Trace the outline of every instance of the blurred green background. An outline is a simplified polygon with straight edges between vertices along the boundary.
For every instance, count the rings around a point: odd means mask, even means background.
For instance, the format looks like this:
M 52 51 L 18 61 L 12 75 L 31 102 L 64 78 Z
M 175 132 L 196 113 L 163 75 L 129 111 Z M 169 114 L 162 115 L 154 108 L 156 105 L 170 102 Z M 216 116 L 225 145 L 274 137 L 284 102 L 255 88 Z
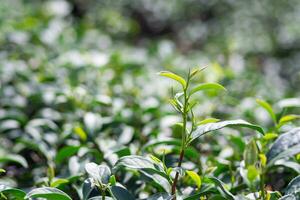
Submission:
M 300 0 L 220 0 L 163 0 L 94 0 L 53 0 L 48 1 L 36 0 L 1 0 L 0 7 L 0 136 L 0 154 L 21 154 L 30 164 L 30 170 L 11 168 L 4 179 L 17 187 L 28 188 L 45 175 L 45 167 L 54 160 L 58 149 L 67 145 L 77 145 L 97 140 L 99 148 L 103 150 L 99 157 L 92 157 L 100 161 L 107 152 L 114 153 L 116 147 L 130 146 L 131 155 L 137 153 L 139 148 L 149 140 L 170 135 L 170 126 L 179 119 L 167 102 L 171 92 L 170 87 L 176 90 L 175 84 L 158 76 L 157 71 L 170 70 L 185 77 L 189 69 L 207 66 L 196 82 L 219 82 L 227 88 L 228 93 L 217 96 L 213 93 L 198 96 L 199 104 L 195 111 L 198 118 L 203 119 L 210 116 L 222 119 L 232 119 L 241 118 L 268 127 L 272 127 L 272 121 L 264 110 L 255 103 L 256 98 L 264 99 L 274 106 L 275 112 L 280 112 L 285 102 L 300 106 Z M 68 165 L 62 165 L 56 169 L 58 175 L 73 175 L 84 171 L 81 167 L 67 171 Z M 210 139 L 202 148 L 206 151 L 221 152 L 222 148 L 214 145 L 222 142 Z M 299 108 L 293 108 L 294 113 L 299 113 Z M 241 151 L 234 151 L 239 158 Z M 223 146 L 231 146 L 226 141 Z M 83 135 L 80 129 L 88 132 Z M 285 184 L 273 187 L 280 188 Z

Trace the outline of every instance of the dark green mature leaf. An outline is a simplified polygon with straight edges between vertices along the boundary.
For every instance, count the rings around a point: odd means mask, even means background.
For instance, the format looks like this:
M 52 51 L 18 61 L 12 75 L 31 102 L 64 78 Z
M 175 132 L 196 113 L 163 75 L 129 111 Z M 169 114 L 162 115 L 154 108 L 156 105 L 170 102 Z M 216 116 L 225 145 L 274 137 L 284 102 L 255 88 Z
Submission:
M 141 156 L 132 155 L 130 156 L 125 156 L 119 159 L 115 166 L 116 168 L 120 166 L 129 167 L 127 168 L 134 169 L 143 169 L 147 168 L 152 169 L 156 169 L 154 163 L 150 161 L 150 160 L 146 158 Z
M 288 185 L 285 190 L 285 194 L 298 194 L 300 197 L 300 175 L 299 175 L 293 179 L 292 180 Z
M 72 200 L 70 196 L 69 196 L 64 192 L 56 188 L 44 187 L 40 188 L 38 188 L 34 189 L 28 193 L 25 197 L 25 199 L 36 198 L 43 198 L 49 200 Z
M 57 154 L 55 159 L 57 163 L 61 163 L 68 158 L 77 153 L 80 148 L 80 146 L 66 146 L 59 150 L 59 152 Z
M 264 134 L 264 130 L 260 127 L 256 125 L 254 125 L 250 123 L 240 119 L 236 120 L 234 120 L 218 122 L 214 123 L 209 123 L 198 126 L 196 130 L 192 132 L 191 137 L 191 141 L 209 132 L 213 131 L 226 127 L 244 127 L 252 129 L 257 131 L 262 134 Z
M 125 188 L 118 186 L 113 186 L 110 188 L 113 195 L 117 200 L 135 200 L 135 199 Z
M 162 76 L 167 77 L 176 81 L 180 83 L 184 89 L 186 86 L 186 82 L 183 78 L 178 75 L 168 71 L 162 71 L 158 73 L 161 77 Z
M 28 167 L 28 163 L 27 162 L 22 156 L 14 154 L 0 154 L 0 163 L 3 162 L 12 162 L 17 163 L 21 165 L 26 168 Z
M 93 179 L 91 178 L 89 178 L 85 180 L 83 184 L 82 189 L 83 200 L 84 200 L 88 199 L 90 195 L 95 189 L 95 185 L 93 183 Z
M 167 192 L 171 193 L 171 186 L 167 178 L 169 178 L 164 175 L 164 174 L 158 172 L 158 171 L 150 169 L 145 169 L 141 170 L 141 174 L 142 172 L 143 174 L 151 179 L 162 188 Z
M 172 200 L 173 196 L 167 193 L 158 193 L 156 194 L 155 194 L 147 198 L 147 200 Z
M 230 192 L 228 190 L 223 182 L 217 178 L 213 177 L 208 177 L 212 182 L 220 188 L 226 197 L 227 198 L 231 200 L 237 200 L 235 196 Z
M 226 88 L 221 85 L 217 83 L 204 83 L 202 84 L 201 84 L 197 86 L 190 91 L 190 95 L 191 95 L 199 91 L 210 90 L 222 90 L 226 91 Z
M 89 200 L 103 200 L 103 196 L 96 196 L 94 197 L 87 199 Z M 115 200 L 113 198 L 106 196 L 105 195 L 104 200 Z
M 286 195 L 282 197 L 279 199 L 277 200 L 297 200 L 297 199 L 294 195 L 288 194 L 290 195 Z
M 267 154 L 268 163 L 269 167 L 271 165 L 277 160 L 281 158 L 290 156 L 300 153 L 300 128 L 295 128 L 281 135 L 276 139 L 271 148 Z
M 95 163 L 88 163 L 85 165 L 85 169 L 89 175 L 93 178 L 98 182 L 102 184 L 107 184 L 109 181 L 111 173 L 110 169 L 105 165 L 98 165 Z
M 283 160 L 279 160 L 272 166 L 275 167 L 283 167 L 288 168 L 293 170 L 297 173 L 300 174 L 300 164 L 296 163 L 297 162 Z
M 25 192 L 19 189 L 9 187 L 4 185 L 0 185 L 0 193 L 2 193 L 7 197 L 9 197 L 9 199 L 23 200 L 26 194 Z

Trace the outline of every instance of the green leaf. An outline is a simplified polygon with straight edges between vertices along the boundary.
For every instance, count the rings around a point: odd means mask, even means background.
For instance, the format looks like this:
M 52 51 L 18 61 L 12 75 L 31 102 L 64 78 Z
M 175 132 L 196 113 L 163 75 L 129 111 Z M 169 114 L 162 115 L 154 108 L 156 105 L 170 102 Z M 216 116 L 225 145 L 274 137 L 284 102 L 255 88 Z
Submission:
M 0 193 L 2 193 L 9 199 L 23 200 L 26 194 L 25 192 L 19 189 L 9 187 L 4 185 L 0 185 Z
M 76 133 L 80 138 L 82 141 L 86 141 L 87 137 L 87 133 L 81 128 L 83 127 L 77 126 L 74 128 L 75 135 Z
M 88 163 L 85 165 L 85 169 L 90 176 L 96 181 L 100 183 L 101 184 L 105 184 L 109 183 L 109 181 L 111 173 L 110 169 L 105 165 L 97 165 L 96 163 L 90 162 L 92 163 Z
M 194 181 L 198 188 L 199 190 L 201 186 L 201 178 L 196 172 L 187 170 L 186 172 L 189 177 Z
M 58 200 L 56 199 L 63 200 L 72 200 L 66 193 L 56 188 L 44 187 L 40 188 L 38 188 L 34 189 L 28 193 L 25 197 L 25 199 L 38 198 L 43 198 L 49 200 Z
M 300 175 L 299 175 L 293 179 L 292 180 L 288 185 L 285 190 L 285 194 L 299 194 L 300 196 Z
M 181 84 L 183 88 L 186 88 L 186 81 L 180 76 L 171 72 L 166 71 L 162 71 L 158 73 L 160 74 L 158 75 L 162 76 L 167 77 L 176 81 Z
M 213 123 L 218 122 L 221 120 L 214 118 L 209 118 L 205 119 L 197 123 L 197 125 L 201 125 L 209 123 Z
M 286 157 L 289 157 L 297 154 L 300 153 L 300 128 L 295 128 L 285 133 L 280 135 L 275 141 L 267 154 L 268 166 L 269 166 L 273 165 L 276 160 Z
M 247 167 L 247 177 L 250 182 L 252 182 L 257 178 L 259 174 L 258 171 L 254 165 L 251 165 Z
M 93 191 L 94 189 L 95 191 L 96 187 L 93 182 L 93 179 L 91 178 L 89 178 L 85 180 L 83 184 L 82 189 L 83 200 L 84 200 L 88 199 L 91 194 Z
M 6 171 L 4 169 L 0 168 L 0 173 L 5 173 Z
M 110 189 L 113 195 L 116 199 L 117 200 L 135 200 L 135 199 L 125 188 L 118 186 L 112 186 Z
M 300 115 L 285 115 L 287 116 L 282 116 L 284 117 L 280 118 L 279 122 L 278 127 L 279 128 L 287 123 L 297 119 L 300 119 Z
M 224 128 L 225 127 L 244 127 L 252 129 L 257 131 L 263 135 L 264 135 L 264 130 L 260 127 L 256 125 L 254 125 L 250 123 L 240 119 L 236 120 L 234 120 L 218 122 L 214 123 L 209 123 L 202 125 L 198 126 L 196 130 L 191 133 L 191 141 L 209 132 Z
M 225 183 L 224 183 L 220 180 L 214 177 L 208 177 L 209 179 L 210 180 L 221 189 L 224 194 L 227 198 L 231 200 L 235 200 L 237 198 L 231 193 L 230 193 L 226 187 Z
M 205 83 L 201 84 L 197 86 L 190 91 L 190 96 L 197 92 L 205 90 L 221 90 L 226 91 L 226 89 L 221 85 L 217 83 Z
M 66 146 L 62 148 L 61 148 L 58 152 L 55 158 L 55 161 L 58 163 L 62 163 L 63 161 L 67 161 L 67 159 L 77 153 L 80 148 L 80 146 Z
M 247 167 L 253 165 L 255 165 L 258 160 L 258 151 L 257 146 L 255 140 L 251 140 L 247 145 L 245 149 L 244 154 L 245 166 Z
M 274 133 L 266 133 L 263 137 L 263 139 L 267 141 L 272 140 L 278 137 L 278 134 Z
M 123 166 L 132 169 L 143 169 L 147 168 L 152 169 L 156 169 L 154 163 L 152 162 L 148 159 L 144 157 L 140 156 L 131 155 L 129 156 L 125 156 L 119 159 L 115 166 L 116 167 Z
M 277 200 L 298 200 L 294 195 L 288 194 L 290 195 L 286 195 L 282 197 L 279 199 Z
M 94 196 L 96 197 L 92 197 L 87 200 L 103 200 L 103 197 L 101 196 Z M 113 198 L 106 196 L 105 195 L 104 200 L 115 200 Z
M 258 99 L 256 99 L 256 102 L 263 108 L 267 111 L 271 118 L 274 122 L 275 124 L 277 123 L 277 119 L 272 107 L 271 106 L 270 104 L 265 101 Z
M 17 163 L 21 165 L 25 168 L 28 168 L 28 164 L 27 162 L 22 156 L 14 154 L 2 154 L 4 155 L 0 155 L 0 162 L 12 162 Z
M 52 181 L 50 186 L 53 187 L 57 187 L 63 184 L 65 184 L 69 182 L 69 180 L 68 179 L 64 179 L 58 178 L 60 179 L 55 179 L 57 180 Z
M 155 194 L 149 197 L 147 197 L 147 200 L 172 200 L 173 198 L 173 196 L 167 193 L 158 193 L 156 194 Z

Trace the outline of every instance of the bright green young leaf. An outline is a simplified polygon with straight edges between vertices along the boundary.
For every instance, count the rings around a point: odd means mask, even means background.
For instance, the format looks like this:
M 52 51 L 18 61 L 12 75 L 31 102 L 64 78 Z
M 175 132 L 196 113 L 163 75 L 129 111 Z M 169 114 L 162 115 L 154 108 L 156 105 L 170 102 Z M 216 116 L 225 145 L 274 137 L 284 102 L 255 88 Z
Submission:
M 166 71 L 162 71 L 158 73 L 160 74 L 158 75 L 170 78 L 178 82 L 182 85 L 183 88 L 186 88 L 186 81 L 180 76 L 171 72 Z
M 49 200 L 72 200 L 70 196 L 69 196 L 64 192 L 56 188 L 46 187 L 41 187 L 43 188 L 38 188 L 34 189 L 28 193 L 25 197 L 26 200 L 28 199 L 37 198 L 43 198 Z
M 189 177 L 194 181 L 198 188 L 199 190 L 201 186 L 201 178 L 197 173 L 193 171 L 187 170 L 186 172 Z
M 190 91 L 190 95 L 192 95 L 197 92 L 199 91 L 208 90 L 221 90 L 226 91 L 226 89 L 221 85 L 217 83 L 205 83 L 201 84 L 197 86 Z
M 209 123 L 213 123 L 218 122 L 221 120 L 214 118 L 209 118 L 205 119 L 197 123 L 197 125 L 201 125 Z
M 58 178 L 60 179 L 55 179 L 55 180 L 51 182 L 50 186 L 53 187 L 57 187 L 63 184 L 65 184 L 69 182 L 69 180 L 68 179 L 64 179 Z
M 0 168 L 0 173 L 5 173 L 6 171 L 4 169 Z
M 297 119 L 300 119 L 300 115 L 285 115 L 287 116 L 282 116 L 284 117 L 280 118 L 279 122 L 278 127 L 279 128 L 287 123 Z
M 74 129 L 75 134 L 77 134 L 80 138 L 82 141 L 86 141 L 87 137 L 87 133 L 79 126 L 76 126 Z
M 270 104 L 265 101 L 258 99 L 256 99 L 256 102 L 263 108 L 267 111 L 271 118 L 274 122 L 275 124 L 277 123 L 277 119 L 272 107 L 271 106 Z
M 266 133 L 263 137 L 263 139 L 267 141 L 272 140 L 278 137 L 278 134 L 274 133 Z
M 250 182 L 252 182 L 257 178 L 259 174 L 258 171 L 254 165 L 249 165 L 247 168 L 247 177 Z
M 252 129 L 257 131 L 263 135 L 264 135 L 264 132 L 262 128 L 256 125 L 254 125 L 250 123 L 240 119 L 236 120 L 224 121 L 213 123 L 209 123 L 198 126 L 196 130 L 192 132 L 191 137 L 191 141 L 209 132 L 224 128 L 225 127 L 244 127 Z

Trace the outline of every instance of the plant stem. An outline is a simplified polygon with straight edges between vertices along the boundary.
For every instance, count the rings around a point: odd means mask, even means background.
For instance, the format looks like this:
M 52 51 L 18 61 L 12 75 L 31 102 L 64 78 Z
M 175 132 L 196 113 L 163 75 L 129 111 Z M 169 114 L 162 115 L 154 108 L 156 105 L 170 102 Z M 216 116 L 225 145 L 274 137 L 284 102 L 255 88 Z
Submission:
M 182 114 L 183 126 L 182 135 L 182 139 L 181 150 L 177 167 L 180 168 L 183 160 L 185 149 L 186 137 L 186 133 L 187 115 L 187 109 L 188 101 L 187 90 L 189 82 L 189 78 L 188 77 L 187 85 L 183 92 L 184 92 L 184 101 Z M 176 200 L 176 187 L 178 180 L 179 176 L 179 172 L 177 171 L 175 175 L 175 177 L 172 186 L 172 193 L 170 194 L 174 195 L 173 200 Z
M 263 170 L 260 176 L 260 180 L 261 178 L 260 183 L 260 187 L 262 200 L 265 200 L 265 196 L 264 181 L 264 172 Z
M 175 195 L 176 191 L 176 187 L 179 176 L 179 172 L 177 170 L 174 181 L 172 185 L 172 195 Z M 182 149 L 180 153 L 179 161 L 178 163 L 178 167 L 181 167 L 182 162 L 184 155 L 184 149 Z M 173 200 L 176 200 L 176 196 L 174 196 Z

